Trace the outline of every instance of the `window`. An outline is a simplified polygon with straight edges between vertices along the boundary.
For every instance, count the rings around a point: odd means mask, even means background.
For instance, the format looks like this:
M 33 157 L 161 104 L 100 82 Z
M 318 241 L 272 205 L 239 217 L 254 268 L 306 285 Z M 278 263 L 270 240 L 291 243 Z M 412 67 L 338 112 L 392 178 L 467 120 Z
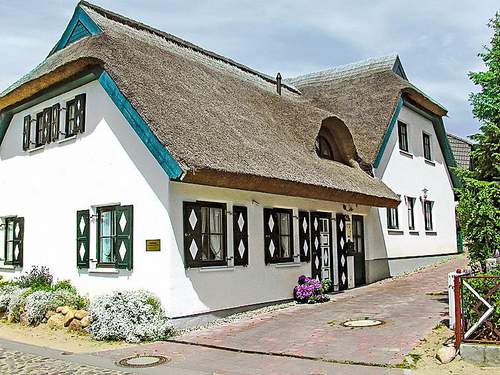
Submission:
M 387 225 L 388 229 L 397 229 L 399 228 L 398 215 L 398 209 L 396 208 L 387 208 Z
M 65 136 L 70 137 L 76 135 L 78 132 L 83 133 L 85 129 L 85 115 L 86 97 L 84 93 L 75 97 L 75 99 L 71 100 L 66 103 L 66 113 Z
M 39 147 L 45 144 L 44 130 L 43 121 L 44 119 L 43 112 L 41 112 L 36 115 L 35 140 L 35 147 Z
M 4 264 L 7 265 L 22 266 L 23 252 L 24 221 L 24 218 L 20 217 L 10 217 L 4 219 Z
M 429 134 L 425 133 L 423 133 L 423 146 L 424 158 L 427 160 L 432 160 L 431 145 L 431 137 Z
M 434 202 L 425 200 L 424 203 L 424 209 L 425 229 L 427 231 L 433 231 L 433 221 L 432 210 Z
M 227 234 L 226 205 L 222 203 L 202 202 L 184 202 L 183 208 L 184 224 L 184 249 L 185 263 L 186 267 L 195 267 L 227 265 Z
M 133 206 L 110 206 L 106 207 L 97 207 L 97 265 L 104 267 L 113 266 L 117 268 L 123 268 L 132 269 L 133 228 Z M 80 221 L 76 224 L 80 227 L 85 221 L 83 216 L 80 216 Z M 80 240 L 80 233 L 77 237 L 77 245 Z M 81 259 L 85 259 L 84 254 L 79 254 Z M 85 230 L 80 228 L 83 235 Z
M 416 199 L 411 197 L 407 197 L 408 218 L 408 222 L 409 230 L 415 230 L 415 226 L 414 207 Z
M 363 218 L 360 216 L 355 216 L 354 214 L 352 218 L 353 230 L 352 234 L 353 238 L 353 250 L 354 254 L 364 254 L 364 231 Z
M 407 127 L 406 123 L 398 122 L 398 130 L 399 146 L 400 150 L 407 152 L 409 151 L 408 142 L 408 136 Z
M 332 149 L 328 141 L 325 137 L 320 135 L 317 139 L 316 142 L 316 151 L 319 157 L 332 160 L 334 159 Z
M 264 209 L 264 229 L 265 257 L 266 263 L 273 263 L 294 262 L 293 234 L 293 225 L 292 221 L 293 215 L 292 210 L 288 209 L 276 209 Z

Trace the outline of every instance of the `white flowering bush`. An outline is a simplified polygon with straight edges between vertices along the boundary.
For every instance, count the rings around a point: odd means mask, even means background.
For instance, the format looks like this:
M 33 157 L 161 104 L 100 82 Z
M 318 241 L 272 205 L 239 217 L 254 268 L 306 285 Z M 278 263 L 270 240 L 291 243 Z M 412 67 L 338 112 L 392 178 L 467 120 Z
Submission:
M 10 302 L 12 295 L 20 289 L 18 286 L 10 284 L 5 284 L 0 286 L 0 313 L 4 313 L 8 311 Z
M 19 321 L 20 316 L 24 309 L 25 301 L 27 296 L 29 292 L 29 288 L 19 288 L 12 291 L 7 311 L 10 321 Z
M 88 307 L 89 316 L 92 323 L 86 330 L 97 340 L 125 340 L 132 343 L 148 340 L 154 341 L 167 339 L 172 335 L 173 329 L 166 316 L 157 297 L 153 294 L 144 290 L 127 290 L 123 291 L 115 291 L 109 294 L 102 295 L 95 298 L 91 301 Z

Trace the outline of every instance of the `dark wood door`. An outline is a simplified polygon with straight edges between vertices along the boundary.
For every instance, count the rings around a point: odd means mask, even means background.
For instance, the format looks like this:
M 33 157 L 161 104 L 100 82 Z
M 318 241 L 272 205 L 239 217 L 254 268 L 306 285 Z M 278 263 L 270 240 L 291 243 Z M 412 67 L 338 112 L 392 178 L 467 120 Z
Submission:
M 365 274 L 365 255 L 364 232 L 364 226 L 363 217 L 354 215 L 352 216 L 353 226 L 353 247 L 354 257 L 355 279 L 355 286 L 363 285 L 366 283 Z
M 341 214 L 336 214 L 337 240 L 337 248 L 338 268 L 339 290 L 344 290 L 348 288 L 348 278 L 347 255 L 347 250 L 348 246 L 346 236 L 346 228 L 345 215 Z

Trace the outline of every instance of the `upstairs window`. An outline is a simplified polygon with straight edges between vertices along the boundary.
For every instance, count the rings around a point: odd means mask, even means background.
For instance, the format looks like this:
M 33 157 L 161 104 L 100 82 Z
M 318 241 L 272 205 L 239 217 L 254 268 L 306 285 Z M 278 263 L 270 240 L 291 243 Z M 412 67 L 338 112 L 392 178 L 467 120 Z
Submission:
M 44 117 L 43 116 L 43 112 L 41 112 L 36 115 L 35 140 L 35 147 L 40 147 L 44 145 L 45 143 L 44 131 L 43 122 Z
M 398 209 L 396 208 L 387 208 L 387 228 L 392 230 L 396 230 L 399 229 Z
M 424 132 L 423 135 L 423 148 L 424 158 L 427 160 L 432 160 L 431 143 L 431 136 L 428 134 Z
M 411 197 L 407 197 L 408 218 L 408 222 L 409 230 L 415 230 L 415 221 L 414 208 L 416 199 Z
M 66 103 L 66 115 L 65 134 L 66 138 L 74 136 L 78 133 L 83 133 L 85 129 L 85 114 L 86 98 L 85 94 L 75 96 L 75 99 L 71 100 Z
M 334 159 L 332 149 L 328 141 L 325 137 L 320 135 L 317 139 L 316 144 L 316 151 L 319 157 L 332 160 Z
M 399 146 L 400 150 L 407 152 L 409 151 L 408 140 L 408 132 L 407 125 L 404 123 L 398 121 L 398 130 Z
M 433 218 L 432 211 L 434 203 L 435 202 L 425 200 L 424 203 L 424 210 L 425 230 L 428 231 L 433 231 Z

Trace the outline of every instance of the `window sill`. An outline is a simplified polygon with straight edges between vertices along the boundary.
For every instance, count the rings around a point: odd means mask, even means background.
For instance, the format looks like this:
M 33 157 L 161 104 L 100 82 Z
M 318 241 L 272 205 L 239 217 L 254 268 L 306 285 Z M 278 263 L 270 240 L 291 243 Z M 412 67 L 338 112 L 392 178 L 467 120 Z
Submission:
M 0 271 L 10 271 L 15 270 L 16 267 L 14 265 L 10 265 L 0 264 Z
M 76 135 L 72 135 L 74 136 L 67 137 L 59 140 L 55 143 L 59 144 L 71 141 L 76 139 L 77 137 Z
M 104 267 L 102 268 L 98 268 L 88 269 L 88 273 L 91 274 L 91 273 L 100 274 L 119 274 L 119 270 L 115 268 L 108 267 Z
M 437 232 L 435 231 L 426 231 L 425 234 L 429 236 L 437 236 Z
M 388 229 L 388 234 L 393 235 L 402 235 L 405 233 L 401 230 L 393 229 Z
M 38 146 L 34 148 L 26 150 L 29 153 L 33 153 L 44 149 L 45 146 L 43 145 L 39 146 Z
M 425 163 L 432 166 L 435 166 L 435 162 L 431 160 L 425 159 L 424 158 Z
M 410 152 L 402 150 L 399 150 L 400 154 L 406 157 L 413 159 L 414 156 Z
M 285 263 L 275 263 L 273 264 L 275 268 L 285 268 L 296 267 L 300 267 L 301 265 L 301 263 L 299 262 L 289 262 Z
M 221 272 L 234 271 L 234 267 L 224 266 L 205 266 L 207 267 L 202 267 L 198 268 L 199 272 L 203 272 L 201 273 L 208 272 Z
M 411 235 L 419 235 L 419 231 L 413 231 L 413 230 L 408 233 Z

